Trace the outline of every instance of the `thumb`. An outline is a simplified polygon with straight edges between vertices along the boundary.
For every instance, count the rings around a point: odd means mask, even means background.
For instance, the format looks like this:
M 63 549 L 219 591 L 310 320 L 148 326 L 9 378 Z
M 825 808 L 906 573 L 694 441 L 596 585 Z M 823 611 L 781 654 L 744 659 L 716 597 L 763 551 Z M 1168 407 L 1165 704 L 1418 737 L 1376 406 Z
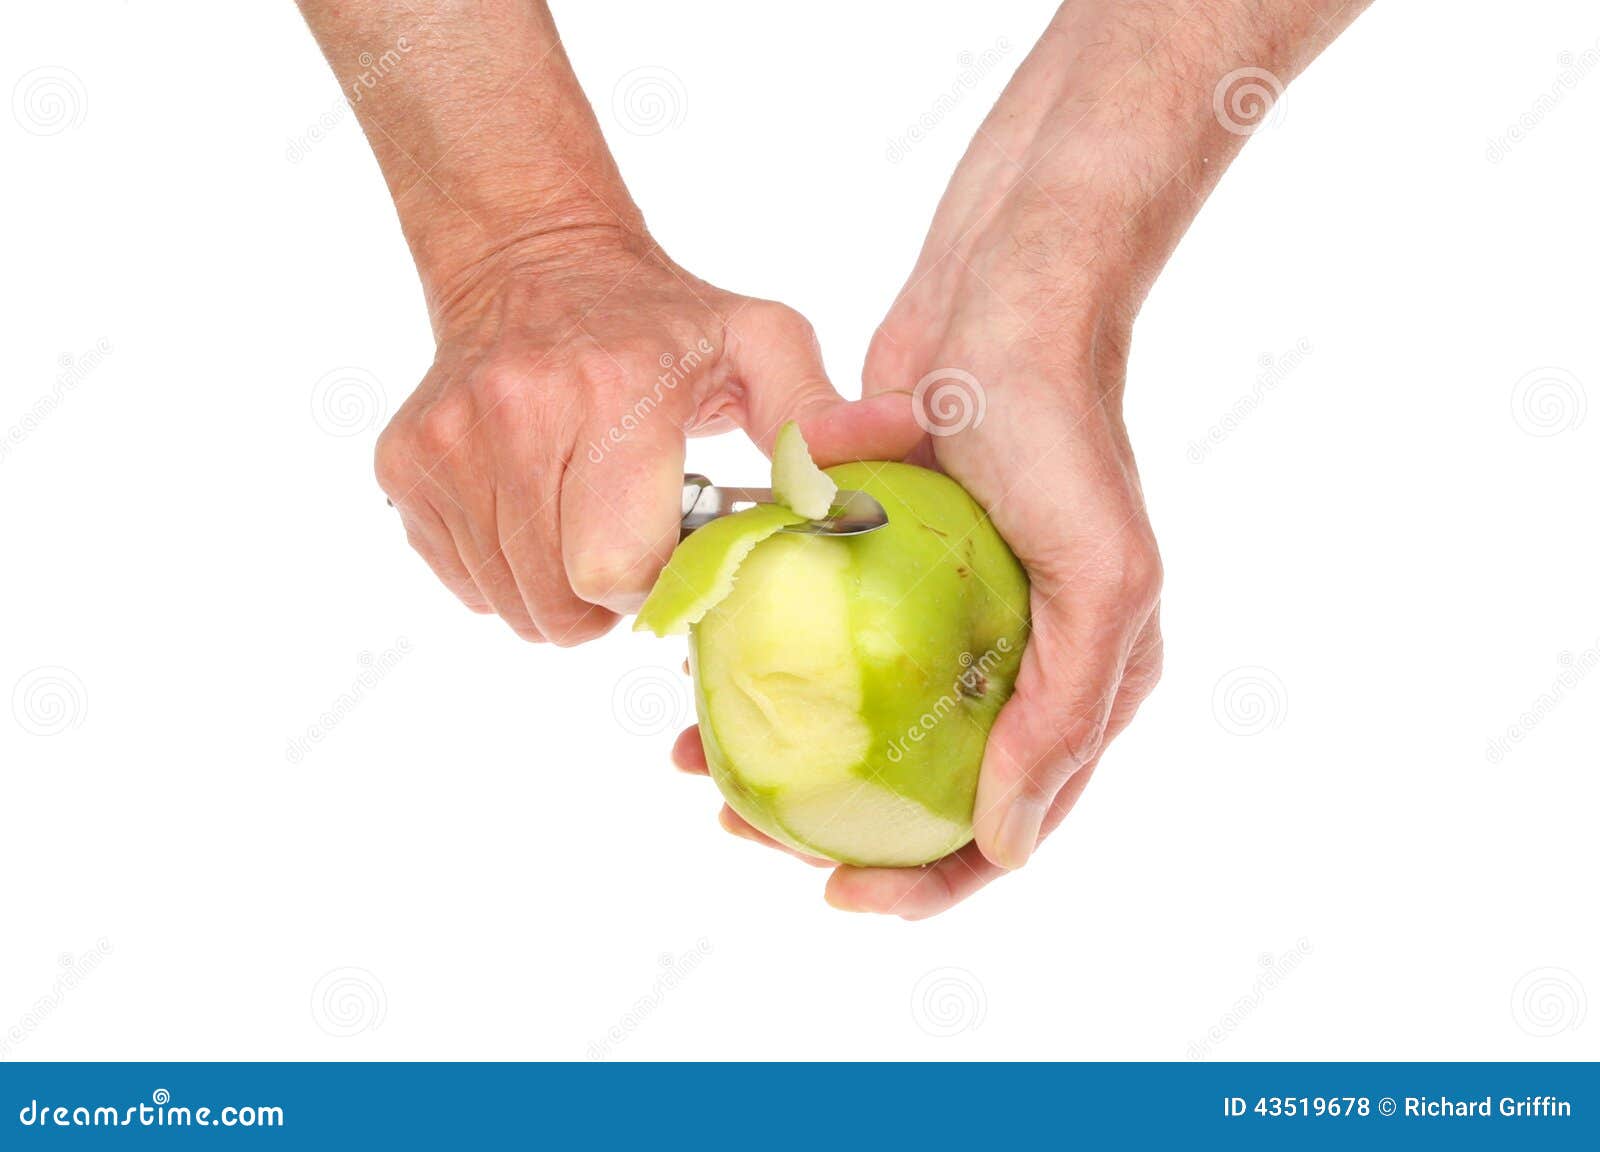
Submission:
M 830 409 L 844 403 L 827 376 L 813 328 L 801 314 L 781 304 L 760 301 L 747 308 L 729 324 L 726 350 L 735 384 L 741 390 L 743 402 L 737 415 L 740 424 L 761 450 L 770 456 L 777 431 L 785 422 Z
M 740 424 L 760 448 L 770 456 L 778 429 L 791 419 L 798 422 L 815 459 L 823 466 L 861 459 L 901 459 L 909 454 L 924 434 L 915 421 L 909 393 L 885 393 L 857 402 L 843 400 L 828 378 L 814 330 L 801 314 L 781 304 L 763 302 L 746 309 L 730 328 L 728 349 L 734 377 L 745 393 Z
M 641 420 L 622 437 L 596 423 L 584 430 L 583 443 L 573 454 L 562 481 L 560 511 L 562 559 L 572 591 L 581 599 L 619 613 L 636 612 L 678 541 L 685 450 L 681 428 L 663 416 Z
M 986 746 L 974 808 L 974 837 L 987 860 L 1006 869 L 1020 868 L 1032 853 L 1056 795 L 1079 769 L 1093 760 L 1100 748 L 1126 656 L 1121 630 L 1111 634 L 1091 619 L 1074 620 L 1052 605 L 1034 613 L 1033 627 L 1014 694 L 999 714 Z
M 801 430 L 814 459 L 822 466 L 861 460 L 905 460 L 927 437 L 915 418 L 912 397 L 908 392 L 884 392 L 854 402 L 842 401 L 832 407 L 819 409 L 800 418 Z

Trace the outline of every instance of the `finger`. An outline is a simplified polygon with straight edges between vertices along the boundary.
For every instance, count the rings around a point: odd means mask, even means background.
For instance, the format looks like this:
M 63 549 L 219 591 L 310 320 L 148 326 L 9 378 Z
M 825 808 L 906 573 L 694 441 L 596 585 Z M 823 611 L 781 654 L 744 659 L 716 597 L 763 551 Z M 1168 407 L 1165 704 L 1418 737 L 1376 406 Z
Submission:
M 411 545 L 425 561 L 438 579 L 472 611 L 482 614 L 489 614 L 493 609 L 471 577 L 455 546 L 453 539 L 438 512 L 423 500 L 413 499 L 395 506 Z
M 530 615 L 500 549 L 493 530 L 492 493 L 486 499 L 482 485 L 453 483 L 448 487 L 439 477 L 428 473 L 429 492 L 438 498 L 434 503 L 471 578 L 482 596 L 518 636 L 530 642 L 543 642 L 544 637 Z M 484 503 L 463 505 L 462 500 L 473 501 L 475 497 Z
M 904 460 L 926 439 L 926 434 L 915 418 L 911 394 L 904 392 L 884 392 L 856 402 L 842 402 L 815 410 L 801 421 L 802 433 L 815 460 L 822 466 L 860 460 Z
M 828 868 L 835 867 L 834 862 L 812 856 L 799 852 L 763 833 L 747 822 L 729 807 L 725 805 L 719 814 L 719 822 L 726 831 L 742 839 L 781 851 L 813 867 Z
M 623 614 L 637 611 L 678 542 L 685 452 L 683 431 L 668 412 L 651 409 L 618 439 L 612 428 L 591 426 L 581 438 L 562 483 L 560 510 L 564 574 L 578 598 Z M 625 398 L 624 411 L 635 402 Z
M 952 855 L 921 869 L 840 867 L 830 879 L 824 898 L 841 910 L 896 915 L 912 921 L 941 913 L 1008 872 L 987 858 L 975 842 Z M 1109 712 L 1101 748 L 1082 769 L 1072 774 L 1054 797 L 1039 834 L 1040 840 L 1054 831 L 1076 805 L 1107 747 L 1128 725 L 1160 676 L 1162 643 L 1157 612 L 1153 611 L 1133 648 L 1116 697 Z
M 815 334 L 802 315 L 784 306 L 764 301 L 749 306 L 730 321 L 724 354 L 734 382 L 742 391 L 743 402 L 734 416 L 756 444 L 770 455 L 777 431 L 785 422 L 813 416 L 844 403 L 827 376 Z
M 1121 678 L 1118 694 L 1108 718 L 1102 746 L 1108 745 L 1128 727 L 1142 704 L 1150 696 L 1161 677 L 1164 657 L 1164 642 L 1160 628 L 1158 604 L 1134 644 Z
M 674 767 L 683 772 L 696 775 L 710 775 L 697 725 L 682 731 L 676 740 L 671 752 L 671 759 Z
M 915 869 L 839 867 L 830 878 L 824 893 L 828 903 L 841 910 L 899 916 L 907 920 L 920 920 L 942 913 L 1008 872 L 988 859 L 975 842 L 933 864 Z M 1095 768 L 1098 757 L 1069 779 L 1057 795 L 1044 823 L 1044 835 L 1053 830 L 1076 804 Z
M 922 919 L 944 911 L 1005 872 L 985 858 L 975 844 L 970 844 L 955 853 L 922 868 L 863 868 L 842 866 L 830 877 L 823 896 L 830 905 L 841 910 L 899 916 L 909 920 Z
M 582 600 L 571 589 L 562 556 L 559 501 L 556 497 L 561 481 L 550 462 L 525 461 L 500 470 L 501 480 L 496 492 L 496 531 L 516 588 L 534 623 L 549 641 L 561 647 L 575 646 L 606 633 L 619 618 L 607 609 Z M 511 453 L 513 460 L 522 458 L 520 446 Z
M 1097 595 L 1078 595 L 1035 582 L 1032 597 L 1032 630 L 1014 692 L 991 729 L 981 769 L 974 812 L 975 840 L 989 861 L 1009 870 L 1023 866 L 1033 851 L 1055 796 L 1071 775 L 1098 754 L 1123 670 L 1142 621 L 1128 622 L 1121 606 Z

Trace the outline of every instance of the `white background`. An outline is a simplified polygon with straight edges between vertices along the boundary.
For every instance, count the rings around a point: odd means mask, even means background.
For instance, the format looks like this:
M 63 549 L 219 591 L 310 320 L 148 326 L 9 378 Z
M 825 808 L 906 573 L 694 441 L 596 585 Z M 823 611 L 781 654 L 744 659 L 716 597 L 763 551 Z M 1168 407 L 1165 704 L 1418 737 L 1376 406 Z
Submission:
M 0 49 L 3 256 L 0 668 L 0 1042 L 7 1058 L 577 1058 L 608 1037 L 613 1057 L 1600 1058 L 1600 840 L 1600 601 L 1600 345 L 1595 289 L 1600 68 L 1564 86 L 1561 55 L 1597 47 L 1594 4 L 1379 4 L 1295 84 L 1203 212 L 1143 311 L 1130 373 L 1128 417 L 1167 568 L 1165 681 L 1105 762 L 1081 806 L 1029 867 L 943 917 L 920 924 L 841 914 L 820 901 L 822 874 L 722 834 L 712 785 L 671 772 L 666 751 L 689 706 L 680 645 L 620 632 L 575 652 L 533 647 L 460 608 L 410 552 L 370 473 L 375 434 L 431 360 L 424 306 L 377 169 L 333 79 L 291 4 L 35 4 L 14 10 Z M 1050 3 L 753 5 L 561 3 L 556 17 L 633 190 L 667 250 L 710 281 L 795 304 L 817 324 L 834 377 L 851 392 L 868 338 L 911 265 L 937 196 L 977 122 L 1047 20 Z M 638 67 L 665 70 L 670 114 L 652 135 L 618 122 L 612 92 Z M 982 53 L 1005 41 L 1002 61 L 897 162 L 885 154 Z M 285 752 L 384 652 L 410 649 L 298 763 Z M 699 443 L 690 463 L 730 482 L 759 482 L 766 466 L 746 442 Z M 29 111 L 16 94 L 41 67 L 63 102 Z M 1303 341 L 1310 351 L 1270 389 L 1256 378 Z M 1488 146 L 1520 120 L 1532 126 L 1496 160 Z M 1242 411 L 1198 462 L 1191 445 Z

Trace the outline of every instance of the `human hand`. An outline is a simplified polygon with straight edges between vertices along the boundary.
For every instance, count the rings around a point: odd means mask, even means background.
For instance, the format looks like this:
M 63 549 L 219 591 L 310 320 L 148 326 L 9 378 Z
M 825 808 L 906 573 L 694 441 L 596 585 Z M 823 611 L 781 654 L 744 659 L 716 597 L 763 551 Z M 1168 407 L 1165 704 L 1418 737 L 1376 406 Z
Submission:
M 944 910 L 1009 869 L 1018 868 L 1075 804 L 1107 744 L 1126 727 L 1159 678 L 1162 650 L 1158 607 L 1161 567 L 1120 412 L 1127 334 L 1116 309 L 1085 317 L 1077 300 L 1025 317 L 1006 301 L 1031 299 L 1039 289 L 1035 272 L 1008 257 L 1011 220 L 967 250 L 972 274 L 927 278 L 905 294 L 880 330 L 867 361 L 864 391 L 880 406 L 870 457 L 903 458 L 945 471 L 961 482 L 987 512 L 1029 573 L 1032 632 L 1013 694 L 990 732 L 974 807 L 975 842 L 938 862 L 915 869 L 838 867 L 826 887 L 829 901 L 842 908 L 921 918 Z M 823 463 L 861 457 L 859 438 L 837 413 L 819 412 L 801 423 L 813 451 Z M 686 771 L 705 772 L 705 758 L 693 729 L 674 747 L 674 761 Z M 734 834 L 781 848 L 725 806 L 720 821 Z
M 849 408 L 828 382 L 810 326 L 791 308 L 718 290 L 673 265 L 645 236 L 617 229 L 586 229 L 505 251 L 435 314 L 438 348 L 434 365 L 377 442 L 377 472 L 415 547 L 446 586 L 474 611 L 498 613 L 522 638 L 571 646 L 599 635 L 640 604 L 678 540 L 685 437 L 738 426 L 767 447 L 783 421 Z M 868 435 L 875 424 L 870 405 L 849 424 Z
M 567 60 L 546 4 L 519 0 L 447 6 L 424 21 L 379 0 L 299 0 L 307 20 L 348 93 L 389 186 L 428 301 L 437 347 L 433 367 L 378 440 L 376 471 L 413 544 L 445 584 L 473 610 L 497 612 L 524 638 L 572 645 L 598 635 L 639 604 L 677 540 L 685 436 L 739 425 L 765 445 L 783 420 L 843 404 L 828 383 L 807 322 L 789 308 L 715 289 L 671 262 L 650 239 Z M 871 430 L 870 409 L 851 425 Z M 373 66 L 372 48 L 393 45 Z
M 1362 9 L 1360 0 L 1263 1 L 1222 15 L 1193 15 L 1191 4 L 1157 3 L 1133 6 L 1092 0 L 1063 7 L 977 134 L 941 203 L 917 266 L 876 335 L 864 371 L 864 396 L 902 398 L 898 425 L 884 418 L 871 455 L 936 466 L 958 479 L 984 508 L 1030 574 L 1032 631 L 1014 693 L 991 729 L 974 804 L 974 843 L 921 869 L 835 868 L 827 898 L 841 908 L 920 918 L 941 912 L 1027 859 L 1076 803 L 1107 746 L 1128 724 L 1159 678 L 1163 653 L 1158 608 L 1162 569 L 1122 417 L 1122 393 L 1134 317 L 1148 287 L 1249 131 L 1224 104 L 1234 79 L 1258 82 L 1243 98 L 1248 110 L 1264 117 L 1271 97 Z M 824 463 L 860 457 L 832 438 L 840 425 L 825 418 L 802 423 L 808 442 Z M 704 753 L 691 729 L 673 750 L 679 767 L 703 772 Z M 724 808 L 722 824 L 739 836 L 779 846 Z

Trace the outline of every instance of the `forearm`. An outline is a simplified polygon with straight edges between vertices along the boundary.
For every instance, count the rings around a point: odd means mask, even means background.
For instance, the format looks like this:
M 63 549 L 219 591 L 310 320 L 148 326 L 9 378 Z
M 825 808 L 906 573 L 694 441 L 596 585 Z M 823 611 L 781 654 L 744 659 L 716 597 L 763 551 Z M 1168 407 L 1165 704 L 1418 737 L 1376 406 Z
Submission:
M 605 145 L 600 129 L 569 65 L 546 4 L 537 0 L 299 0 L 300 7 L 359 119 L 381 167 L 432 306 L 448 302 L 484 263 L 507 251 L 552 247 L 573 250 L 562 238 L 587 230 L 640 231 L 643 225 Z
M 1088 262 L 1103 276 L 1119 279 L 1133 308 L 1230 161 L 1267 113 L 1271 101 L 1365 6 L 1370 0 L 1082 0 L 1064 5 L 979 130 L 934 229 L 955 250 L 993 240 L 992 227 L 1011 227 L 1044 272 L 1079 275 Z

